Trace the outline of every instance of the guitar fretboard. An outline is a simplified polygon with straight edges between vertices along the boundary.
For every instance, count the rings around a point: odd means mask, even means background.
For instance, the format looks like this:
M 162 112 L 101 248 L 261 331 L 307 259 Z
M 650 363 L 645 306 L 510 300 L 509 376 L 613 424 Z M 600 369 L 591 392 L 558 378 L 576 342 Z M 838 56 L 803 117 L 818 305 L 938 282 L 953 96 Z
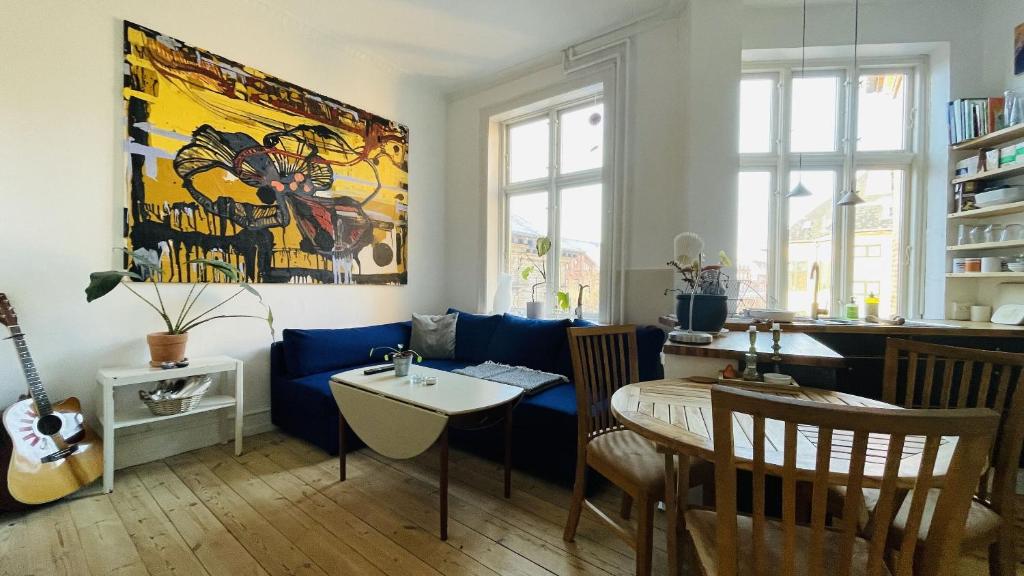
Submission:
M 11 335 L 29 387 L 30 392 L 40 416 L 48 415 L 53 411 L 37 371 L 25 340 L 25 336 L 18 325 L 12 325 L 10 329 Z

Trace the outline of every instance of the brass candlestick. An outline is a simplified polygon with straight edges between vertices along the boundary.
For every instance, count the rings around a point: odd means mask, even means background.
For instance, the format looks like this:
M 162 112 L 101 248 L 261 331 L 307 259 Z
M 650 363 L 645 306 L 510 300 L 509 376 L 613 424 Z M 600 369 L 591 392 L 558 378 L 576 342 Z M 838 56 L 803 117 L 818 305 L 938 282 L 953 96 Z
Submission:
M 756 346 L 757 334 L 757 330 L 755 326 L 750 326 L 748 330 L 750 345 L 748 351 L 745 355 L 745 368 L 742 377 L 743 380 L 752 381 L 756 381 L 760 380 L 760 376 L 757 370 L 757 351 Z

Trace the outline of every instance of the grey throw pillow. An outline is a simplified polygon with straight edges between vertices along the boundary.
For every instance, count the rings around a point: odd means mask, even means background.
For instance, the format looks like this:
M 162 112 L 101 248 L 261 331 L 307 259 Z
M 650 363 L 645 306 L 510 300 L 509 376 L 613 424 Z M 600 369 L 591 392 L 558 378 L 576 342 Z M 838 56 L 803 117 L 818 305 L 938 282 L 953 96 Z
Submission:
M 458 312 L 445 315 L 428 315 L 412 314 L 412 330 L 410 342 L 410 347 L 424 358 L 433 359 L 453 359 L 455 352 L 456 328 Z

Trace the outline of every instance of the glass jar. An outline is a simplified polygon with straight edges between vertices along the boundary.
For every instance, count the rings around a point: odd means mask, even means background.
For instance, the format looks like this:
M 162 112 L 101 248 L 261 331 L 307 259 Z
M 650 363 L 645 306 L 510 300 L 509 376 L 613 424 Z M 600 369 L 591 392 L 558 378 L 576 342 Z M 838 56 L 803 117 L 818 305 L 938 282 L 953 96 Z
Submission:
M 991 224 L 984 229 L 984 242 L 988 243 L 995 242 L 1000 240 L 1004 229 L 1004 226 L 1000 224 Z

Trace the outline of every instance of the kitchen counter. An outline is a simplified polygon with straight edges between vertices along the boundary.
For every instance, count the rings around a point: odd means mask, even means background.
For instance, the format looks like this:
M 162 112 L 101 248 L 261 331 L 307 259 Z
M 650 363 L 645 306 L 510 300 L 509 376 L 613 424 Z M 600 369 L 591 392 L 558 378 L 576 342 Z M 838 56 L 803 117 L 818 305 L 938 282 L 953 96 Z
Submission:
M 839 368 L 844 366 L 843 356 L 808 335 L 795 332 L 784 333 L 780 337 L 780 364 L 787 365 Z M 742 360 L 750 345 L 749 338 L 745 332 L 734 331 L 715 338 L 712 343 L 703 345 L 666 342 L 662 349 L 666 356 L 670 355 L 725 359 L 735 362 Z M 758 332 L 755 346 L 758 353 L 758 363 L 771 363 L 773 341 L 770 332 Z
M 887 336 L 938 336 L 1007 338 L 1024 337 L 1024 326 L 1016 326 L 979 322 L 948 320 L 908 320 L 906 324 L 897 326 L 870 323 L 860 320 L 841 323 L 817 322 L 809 320 L 797 321 L 781 324 L 783 332 L 796 332 L 810 334 L 873 334 Z M 724 326 L 731 331 L 745 332 L 752 319 L 739 317 L 730 317 Z M 667 315 L 659 318 L 659 323 L 666 327 L 676 327 L 675 315 Z M 769 325 L 763 324 L 761 330 L 766 330 Z

